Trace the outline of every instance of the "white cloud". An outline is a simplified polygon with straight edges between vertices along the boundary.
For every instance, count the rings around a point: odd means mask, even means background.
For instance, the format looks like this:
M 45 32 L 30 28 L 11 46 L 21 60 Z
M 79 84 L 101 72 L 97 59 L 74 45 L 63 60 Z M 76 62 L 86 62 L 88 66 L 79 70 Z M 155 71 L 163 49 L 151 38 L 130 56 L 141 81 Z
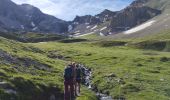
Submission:
M 77 15 L 81 16 L 84 15 L 90 14 L 93 15 L 97 14 L 105 9 L 109 9 L 114 11 L 117 10 L 121 9 L 128 5 L 132 0 L 11 0 L 18 4 L 27 3 L 35 6 L 36 7 L 40 8 L 42 12 L 52 15 L 53 15 L 61 19 L 67 20 L 71 20 Z

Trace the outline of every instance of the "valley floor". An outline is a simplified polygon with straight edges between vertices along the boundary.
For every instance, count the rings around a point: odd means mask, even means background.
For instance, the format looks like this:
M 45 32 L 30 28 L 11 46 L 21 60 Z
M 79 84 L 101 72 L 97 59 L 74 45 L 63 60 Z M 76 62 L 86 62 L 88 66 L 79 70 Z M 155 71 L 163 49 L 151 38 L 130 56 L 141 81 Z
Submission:
M 170 100 L 170 62 L 169 64 L 170 58 L 169 47 L 169 43 L 167 40 L 163 42 L 158 41 L 154 42 L 147 41 L 143 42 L 135 41 L 121 41 L 105 40 L 81 39 L 74 39 L 59 41 L 40 43 L 22 43 L 0 38 L 0 60 L 1 58 L 0 66 L 1 64 L 0 73 L 0 81 L 5 81 L 10 85 L 7 87 L 2 87 L 0 84 L 0 97 L 4 97 L 25 98 L 21 100 L 47 100 L 52 95 L 54 95 L 62 100 L 63 92 L 63 78 L 62 74 L 67 61 L 74 61 L 82 63 L 89 67 L 93 69 L 93 80 L 92 82 L 96 91 L 111 95 L 115 100 L 120 98 L 128 100 Z M 94 93 L 84 87 L 82 90 L 82 95 L 76 99 L 81 100 L 95 100 L 96 98 Z M 5 92 L 9 89 L 16 91 L 16 97 L 14 92 L 9 95 Z M 44 98 L 41 96 L 45 94 Z M 29 91 L 24 91 L 26 89 Z
M 90 67 L 95 71 L 93 71 L 94 77 L 93 82 L 96 86 L 98 90 L 98 91 L 102 91 L 103 93 L 107 93 L 118 99 L 120 96 L 129 100 L 155 100 L 153 99 L 161 100 L 165 100 L 169 98 L 169 91 L 168 91 L 170 84 L 169 85 L 170 79 L 169 81 L 170 73 L 169 75 L 170 70 L 169 68 L 170 64 L 168 61 L 170 60 L 170 56 L 169 52 L 161 52 L 149 50 L 144 50 L 136 49 L 125 46 L 102 47 L 100 46 L 95 45 L 92 43 L 69 43 L 67 44 L 63 43 L 51 42 L 46 45 L 42 44 L 36 43 L 38 44 L 33 44 L 34 46 L 45 50 L 48 52 L 53 52 L 53 56 L 55 54 L 59 54 L 63 56 L 64 58 L 73 60 L 79 62 L 83 63 Z M 165 61 L 162 59 L 168 59 L 167 61 L 165 60 Z

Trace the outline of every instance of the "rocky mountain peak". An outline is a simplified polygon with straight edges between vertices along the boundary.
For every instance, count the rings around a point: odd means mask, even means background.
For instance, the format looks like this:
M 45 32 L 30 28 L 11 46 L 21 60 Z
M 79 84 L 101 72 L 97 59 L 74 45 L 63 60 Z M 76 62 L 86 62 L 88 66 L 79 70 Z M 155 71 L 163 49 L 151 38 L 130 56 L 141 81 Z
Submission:
M 113 12 L 107 9 L 104 10 L 104 11 L 99 14 L 101 14 L 105 15 L 108 14 L 112 14 Z
M 18 5 L 13 2 L 10 0 L 0 0 L 0 25 L 1 29 L 0 31 L 3 31 L 3 33 L 5 29 L 6 31 L 19 32 L 34 32 L 51 33 L 60 33 L 67 32 L 68 28 L 67 22 L 54 17 L 43 13 L 37 8 L 31 5 L 27 4 Z
M 133 1 L 130 5 L 131 6 L 142 6 L 147 2 L 150 0 L 137 0 Z
M 20 6 L 20 7 L 27 11 L 31 11 L 35 10 L 41 12 L 39 9 L 29 4 L 23 4 L 21 5 Z

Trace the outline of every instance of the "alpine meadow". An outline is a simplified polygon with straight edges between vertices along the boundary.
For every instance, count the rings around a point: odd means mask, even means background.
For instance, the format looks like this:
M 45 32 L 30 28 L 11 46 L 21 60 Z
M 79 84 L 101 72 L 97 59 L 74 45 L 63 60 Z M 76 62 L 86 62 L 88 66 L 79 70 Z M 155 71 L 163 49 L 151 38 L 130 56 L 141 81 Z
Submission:
M 0 0 L 0 100 L 170 100 L 170 0 L 131 0 L 130 4 L 121 10 L 115 11 L 104 9 L 100 14 L 77 16 L 71 21 L 66 21 L 45 13 L 40 10 L 43 10 L 30 4 L 19 4 L 14 0 Z M 86 3 L 91 1 L 83 0 L 85 5 Z M 78 78 L 78 69 L 80 69 L 80 75 Z M 126 0 L 116 0 L 122 2 L 126 2 Z M 55 2 L 55 0 L 48 0 L 51 2 Z M 66 71 L 70 68 L 71 72 Z M 97 2 L 105 2 L 100 0 Z M 64 0 L 66 5 L 67 0 Z M 79 86 L 80 92 L 78 89 Z

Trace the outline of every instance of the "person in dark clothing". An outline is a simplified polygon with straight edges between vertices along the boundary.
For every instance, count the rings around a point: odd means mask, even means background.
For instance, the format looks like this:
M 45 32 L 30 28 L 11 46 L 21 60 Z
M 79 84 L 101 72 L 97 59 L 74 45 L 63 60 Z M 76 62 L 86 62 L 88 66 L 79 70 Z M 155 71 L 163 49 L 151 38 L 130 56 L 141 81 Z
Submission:
M 82 77 L 82 69 L 80 64 L 77 64 L 76 67 L 76 95 L 79 96 L 80 94 L 81 83 Z
M 72 66 L 73 74 L 73 80 L 72 78 L 73 84 L 73 93 L 75 98 L 76 94 L 76 63 L 74 62 L 72 62 Z
M 74 76 L 74 72 L 72 64 L 70 64 L 67 66 L 66 67 L 64 71 L 64 84 L 65 88 L 64 93 L 64 100 L 72 100 L 70 99 L 75 97 L 74 90 L 74 81 L 73 80 Z

